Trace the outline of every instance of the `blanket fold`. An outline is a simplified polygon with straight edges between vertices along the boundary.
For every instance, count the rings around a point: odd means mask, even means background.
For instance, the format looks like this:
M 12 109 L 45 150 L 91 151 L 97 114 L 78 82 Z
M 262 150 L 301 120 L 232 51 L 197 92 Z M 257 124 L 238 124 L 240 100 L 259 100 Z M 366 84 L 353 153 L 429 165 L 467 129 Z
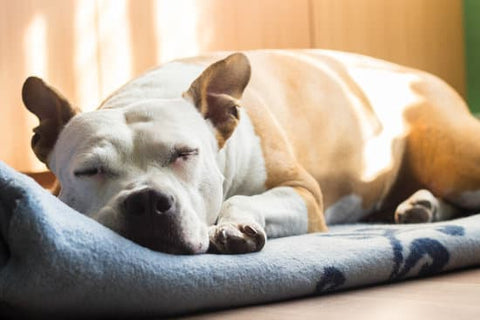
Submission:
M 4 313 L 20 312 L 37 315 L 114 316 L 166 316 L 202 310 L 269 302 L 345 289 L 359 286 L 433 274 L 449 270 L 480 265 L 480 215 L 439 223 L 397 226 L 357 224 L 331 227 L 330 233 L 319 233 L 269 240 L 261 252 L 243 255 L 212 255 L 178 256 L 155 252 L 137 245 L 65 205 L 27 177 L 0 162 L 0 317 Z

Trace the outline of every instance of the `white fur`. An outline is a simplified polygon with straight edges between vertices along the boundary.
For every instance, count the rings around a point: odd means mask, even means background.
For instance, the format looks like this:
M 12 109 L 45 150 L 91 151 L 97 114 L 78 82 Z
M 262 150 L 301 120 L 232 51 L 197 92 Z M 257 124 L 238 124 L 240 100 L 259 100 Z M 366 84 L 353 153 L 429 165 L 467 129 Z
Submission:
M 236 195 L 226 200 L 222 206 L 222 209 L 219 217 L 218 224 L 235 222 L 238 223 L 256 223 L 265 229 L 267 236 L 271 238 L 306 233 L 308 229 L 308 212 L 304 200 L 290 187 L 277 187 L 260 194 L 249 196 Z
M 234 195 L 249 195 L 258 194 L 265 191 L 265 184 L 267 177 L 264 159 L 262 152 L 260 139 L 255 133 L 253 126 L 249 117 L 245 110 L 239 109 L 240 121 L 232 136 L 227 142 L 224 148 L 219 153 L 217 157 L 217 163 L 225 178 L 223 187 L 224 189 L 224 200 Z
M 179 62 L 172 62 L 166 64 L 160 68 L 149 71 L 140 77 L 129 82 L 111 95 L 107 100 L 102 103 L 102 108 L 118 108 L 141 100 L 154 99 L 177 99 L 181 97 L 183 92 L 187 90 L 192 82 L 198 77 L 205 68 L 202 66 L 186 64 Z
M 363 200 L 360 196 L 354 194 L 350 194 L 341 198 L 336 202 L 325 210 L 325 217 L 327 224 L 334 224 L 343 223 L 356 222 L 367 216 L 368 214 L 372 212 L 372 209 L 367 209 L 363 208 L 362 204 Z
M 147 187 L 152 187 L 166 192 L 174 196 L 181 209 L 177 218 L 178 230 L 187 230 L 184 241 L 191 243 L 200 243 L 194 246 L 204 252 L 208 247 L 208 238 L 206 224 L 215 222 L 223 199 L 223 176 L 216 164 L 217 142 L 208 125 L 193 105 L 181 99 L 155 99 L 145 100 L 139 99 L 134 103 L 117 108 L 105 109 L 79 115 L 72 119 L 60 135 L 50 158 L 50 166 L 60 180 L 62 187 L 60 199 L 79 211 L 89 215 L 116 231 L 121 231 L 123 218 L 119 208 L 127 193 Z M 168 158 L 173 148 L 178 145 L 199 148 L 199 155 L 179 166 L 168 164 Z M 103 167 L 107 173 L 93 177 L 78 177 L 73 174 L 82 168 Z

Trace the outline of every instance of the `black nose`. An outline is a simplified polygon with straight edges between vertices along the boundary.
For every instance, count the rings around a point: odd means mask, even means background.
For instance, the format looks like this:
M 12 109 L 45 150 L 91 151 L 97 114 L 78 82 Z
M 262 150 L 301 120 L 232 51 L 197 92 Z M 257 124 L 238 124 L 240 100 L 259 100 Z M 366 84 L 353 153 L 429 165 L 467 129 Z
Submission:
M 168 194 L 150 188 L 146 188 L 132 193 L 125 199 L 123 204 L 125 212 L 132 215 L 155 214 L 162 214 L 168 212 L 172 208 L 174 204 L 174 200 L 172 196 Z

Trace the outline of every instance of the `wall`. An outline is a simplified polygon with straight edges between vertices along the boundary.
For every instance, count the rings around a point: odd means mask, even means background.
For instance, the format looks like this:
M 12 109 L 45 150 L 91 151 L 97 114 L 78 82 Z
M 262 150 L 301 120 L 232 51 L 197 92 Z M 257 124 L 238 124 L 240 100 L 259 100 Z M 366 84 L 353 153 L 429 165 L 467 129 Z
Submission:
M 145 0 L 141 1 L 125 0 L 0 0 L 0 95 L 1 99 L 0 130 L 0 159 L 20 170 L 39 170 L 44 169 L 30 150 L 31 129 L 37 124 L 35 117 L 27 113 L 22 106 L 20 94 L 22 83 L 26 77 L 33 74 L 42 77 L 57 88 L 76 105 L 91 111 L 110 92 L 130 78 L 153 66 L 174 58 L 215 50 L 240 50 L 262 48 L 328 48 L 362 53 L 427 70 L 440 76 L 465 95 L 465 83 L 462 9 L 462 0 L 216 0 Z
M 465 19 L 464 23 L 465 27 L 466 60 L 467 86 L 467 98 L 472 111 L 477 114 L 480 114 L 480 1 L 476 0 L 464 0 L 464 15 Z

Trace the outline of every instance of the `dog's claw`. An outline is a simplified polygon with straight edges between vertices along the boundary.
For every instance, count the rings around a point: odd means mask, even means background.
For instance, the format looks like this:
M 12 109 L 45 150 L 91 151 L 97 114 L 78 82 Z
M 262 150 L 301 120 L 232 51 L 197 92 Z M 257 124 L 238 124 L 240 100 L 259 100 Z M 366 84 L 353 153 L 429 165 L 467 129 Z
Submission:
M 244 227 L 243 225 L 242 231 L 249 236 L 256 236 L 258 232 L 257 233 L 257 229 L 256 231 L 255 228 L 249 225 L 245 225 Z
M 225 244 L 227 240 L 227 233 L 226 229 L 222 229 L 219 234 L 218 239 L 220 242 Z

